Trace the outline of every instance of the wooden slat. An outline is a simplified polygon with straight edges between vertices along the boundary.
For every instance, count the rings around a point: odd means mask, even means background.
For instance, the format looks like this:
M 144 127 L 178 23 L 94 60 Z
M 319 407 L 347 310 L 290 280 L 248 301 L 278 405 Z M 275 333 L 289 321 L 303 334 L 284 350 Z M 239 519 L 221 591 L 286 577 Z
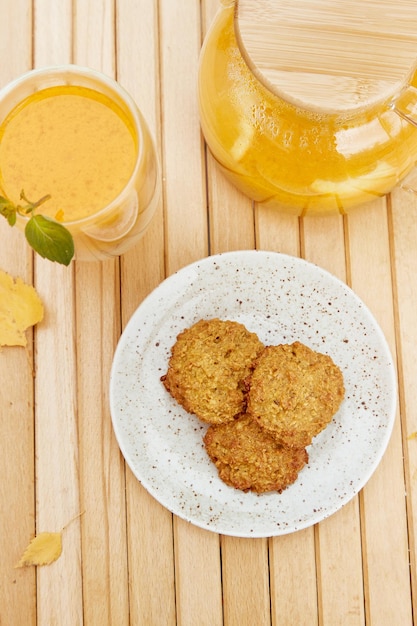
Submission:
M 300 256 L 300 241 L 299 218 L 292 215 L 279 212 L 269 207 L 258 205 L 255 209 L 255 218 L 256 240 L 257 247 L 265 250 L 269 250 L 295 256 Z
M 2 87 L 22 74 L 30 69 L 32 64 L 32 48 L 31 43 L 33 19 L 33 3 L 29 0 L 18 0 L 12 3 L 7 0 L 0 0 L 0 31 L 1 35 L 0 44 L 0 51 L 2 59 L 6 62 L 1 63 L 0 87 Z M 12 49 L 14 54 L 9 54 Z M 15 45 L 17 41 L 20 45 Z
M 74 282 L 73 266 L 69 268 L 35 258 L 36 285 L 47 309 L 46 321 L 37 331 L 36 360 L 37 373 L 35 387 L 36 411 L 36 459 L 37 531 L 58 531 L 73 518 L 80 514 L 78 433 L 77 426 L 75 338 Z M 80 566 L 81 552 L 80 519 L 76 519 L 65 531 L 63 555 L 47 568 L 39 568 L 37 572 L 38 590 L 38 622 L 41 626 L 62 621 L 63 614 L 68 623 L 82 623 L 82 582 Z M 34 46 L 34 58 L 37 67 L 70 62 L 72 46 L 72 4 L 69 0 L 53 5 L 42 0 L 35 5 Z
M 268 545 L 266 540 L 262 539 L 255 540 L 222 536 L 221 541 L 222 575 L 223 595 L 228 599 L 224 606 L 224 624 L 228 626 L 246 623 L 266 626 L 270 624 L 270 605 L 268 559 Z M 255 245 L 254 216 L 253 203 L 226 180 L 207 150 L 208 194 L 210 232 L 210 252 L 213 254 L 232 250 L 253 249 Z M 207 27 L 218 6 L 218 2 L 205 2 L 203 14 L 203 27 Z
M 297 624 L 297 626 L 315 626 L 319 624 L 314 536 L 314 528 L 309 528 L 295 533 L 269 539 L 271 599 L 272 626 L 281 626 L 281 624 Z
M 417 364 L 415 356 L 417 341 L 416 308 L 417 296 L 417 284 L 415 276 L 417 264 L 417 196 L 397 188 L 391 195 L 390 232 L 392 239 L 392 256 L 396 299 L 395 312 L 397 323 L 397 343 L 399 358 L 399 376 L 400 405 L 402 416 L 402 428 L 405 465 L 410 559 L 410 574 L 412 587 L 413 615 L 417 614 L 417 456 L 417 401 L 415 391 L 415 382 L 417 378 Z
M 74 63 L 96 69 L 114 78 L 117 59 L 115 47 L 116 41 L 115 18 L 115 0 L 74 0 L 73 48 Z
M 361 492 L 363 539 L 363 553 L 365 573 L 365 603 L 367 620 L 371 623 L 387 625 L 395 623 L 412 624 L 405 497 L 400 421 L 397 417 L 393 433 L 386 453 L 373 477 Z M 352 212 L 348 221 L 350 258 L 352 287 L 370 308 L 380 324 L 394 355 L 396 350 L 389 245 L 389 233 L 384 198 L 356 212 Z
M 81 520 L 82 534 L 82 568 L 84 619 L 86 623 L 116 623 L 122 626 L 129 623 L 129 613 L 127 556 L 125 485 L 124 464 L 113 433 L 109 410 L 108 383 L 113 355 L 120 332 L 120 288 L 118 259 L 105 262 L 76 262 L 76 297 L 77 371 L 79 452 L 80 456 L 80 498 L 83 515 Z M 114 78 L 115 64 L 115 26 L 114 3 L 110 1 L 84 0 L 75 4 L 73 35 L 73 59 L 76 64 L 92 67 Z M 106 550 L 98 550 L 98 546 L 106 546 Z
M 209 230 L 210 252 L 212 254 L 233 250 L 251 249 L 255 248 L 254 217 L 253 202 L 241 193 L 227 180 L 218 167 L 208 148 L 206 148 L 207 190 L 207 197 L 209 217 Z M 202 4 L 201 16 L 202 28 L 202 41 L 203 41 L 219 7 L 219 0 L 205 0 Z
M 172 515 L 151 497 L 127 468 L 126 473 L 130 601 L 130 616 L 132 624 L 154 624 L 158 626 L 175 625 L 175 593 Z M 158 25 L 158 1 L 141 0 L 133 4 L 128 0 L 120 0 L 116 6 L 117 79 L 134 98 L 145 118 L 155 139 L 157 152 L 161 158 L 159 46 Z M 163 203 L 161 198 L 161 204 L 144 238 L 121 259 L 122 313 L 123 328 L 140 302 L 164 279 L 164 240 Z M 143 549 L 143 546 L 152 546 L 152 549 Z
M 177 617 L 177 626 L 192 626 L 197 623 L 202 626 L 222 626 L 223 620 L 223 610 L 221 580 L 221 571 L 218 535 L 191 525 L 177 517 L 174 517 L 175 580 L 176 587 Z
M 0 353 L 0 375 L 3 382 L 0 388 L 0 404 L 8 410 L 2 413 L 0 424 L 0 436 L 2 441 L 7 443 L 0 461 L 0 473 L 2 477 L 0 488 L 1 528 L 0 547 L 2 555 L 2 561 L 0 565 L 0 623 L 12 623 L 17 620 L 29 625 L 36 624 L 36 591 L 35 570 L 14 568 L 29 541 L 35 533 L 35 500 L 33 486 L 34 451 L 33 390 L 32 368 L 33 362 L 32 332 L 27 332 L 29 347 L 27 352 L 22 348 L 7 348 L 7 355 Z M 5 230 L 9 226 L 0 224 L 0 237 L 7 238 L 11 244 L 13 240 Z M 6 246 L 1 252 L 9 255 L 9 260 L 13 259 L 13 252 Z M 21 272 L 14 266 L 13 271 L 25 279 L 25 272 Z M 0 268 L 5 265 L 2 253 L 0 259 Z M 14 250 L 18 251 L 21 247 L 18 243 Z M 22 399 L 23 393 L 26 400 Z
M 161 123 L 158 12 L 158 0 L 139 0 L 133 4 L 128 0 L 118 0 L 116 15 L 117 78 L 121 85 L 131 94 L 145 118 L 152 134 L 160 163 L 162 164 Z M 165 274 L 163 196 L 160 205 L 145 236 L 133 249 L 128 251 L 121 259 L 122 281 L 122 322 L 124 326 L 144 297 L 163 280 Z
M 268 545 L 265 539 L 254 540 L 222 536 L 221 542 L 223 595 L 229 599 L 224 606 L 224 624 L 229 626 L 245 623 L 255 623 L 260 626 L 270 625 L 270 605 L 268 559 Z M 253 203 L 229 183 L 218 169 L 209 154 L 208 163 L 209 172 L 210 248 L 212 254 L 233 250 L 254 249 L 255 243 Z
M 33 33 L 34 39 L 33 44 L 34 66 L 38 67 L 64 64 L 72 62 L 72 38 L 73 34 L 72 11 L 72 3 L 68 0 L 63 0 L 59 3 L 48 0 L 35 0 L 33 12 L 34 18 Z
M 208 251 L 208 231 L 203 153 L 203 145 L 199 129 L 197 101 L 190 90 L 185 88 L 186 83 L 196 85 L 200 44 L 200 12 L 198 4 L 191 0 L 181 3 L 173 3 L 169 0 L 161 0 L 160 5 L 160 24 L 162 127 L 162 133 L 165 205 L 165 221 L 169 234 L 166 240 L 166 269 L 168 274 L 206 255 Z M 174 516 L 174 537 L 177 613 L 178 624 L 184 626 L 194 624 L 196 620 L 207 626 L 221 624 L 222 606 L 220 579 L 220 561 L 218 537 L 200 529 L 190 528 L 189 524 Z M 203 587 L 207 593 L 200 593 Z
M 207 166 L 209 174 L 208 191 L 210 236 L 210 253 L 215 254 L 228 251 L 250 249 L 255 248 L 254 215 L 253 203 L 233 186 L 220 171 L 211 155 L 207 152 Z
M 111 364 L 120 328 L 118 301 L 119 289 L 118 263 L 114 261 L 103 263 L 77 263 L 76 270 L 77 358 L 78 421 L 79 455 L 80 508 L 83 513 L 81 520 L 82 530 L 82 571 L 84 616 L 86 623 L 115 624 L 122 626 L 129 623 L 128 584 L 124 463 L 113 433 L 109 410 L 108 383 Z
M 127 470 L 126 480 L 127 484 L 127 508 L 129 555 L 129 584 L 130 618 L 131 624 L 145 625 L 150 624 L 157 626 L 174 626 L 176 622 L 175 587 L 172 528 L 172 515 L 147 493 L 134 476 Z
M 74 283 L 72 270 L 36 258 L 36 286 L 47 308 L 44 323 L 37 329 L 35 398 L 36 404 L 36 486 L 37 532 L 50 531 L 59 531 L 71 520 L 81 513 L 78 477 L 79 471 L 76 388 L 75 335 L 75 320 L 73 294 Z M 37 568 L 38 588 L 38 622 L 42 626 L 60 621 L 64 613 L 70 623 L 81 623 L 83 610 L 82 605 L 82 583 L 80 567 L 81 552 L 80 519 L 75 519 L 65 531 L 63 553 L 59 559 L 46 568 Z
M 0 349 L 0 437 L 4 445 L 0 460 L 0 529 L 0 552 L 2 556 L 0 563 L 0 624 L 22 623 L 32 626 L 36 625 L 36 572 L 32 569 L 14 569 L 16 564 L 27 544 L 35 532 L 35 496 L 33 487 L 34 455 L 33 332 L 27 331 L 28 349 L 17 347 Z M 31 68 L 31 47 L 32 9 L 30 0 L 22 0 L 12 3 L 0 0 L 0 50 L 2 58 L 9 61 L 0 65 L 0 88 Z M 0 217 L 0 268 L 14 276 L 20 276 L 25 282 L 32 283 L 32 255 L 21 232 L 10 228 L 4 219 Z M 21 40 L 21 45 L 11 56 L 8 51 L 14 48 L 14 42 L 17 38 Z
M 314 217 L 308 217 L 301 220 L 302 228 L 302 254 L 305 259 L 322 267 L 344 282 L 346 282 L 347 278 L 345 244 L 345 236 L 343 220 L 342 216 L 336 216 Z
M 318 623 L 317 610 L 317 591 L 314 532 L 312 527 L 293 535 L 271 538 L 269 542 L 269 553 L 271 609 L 272 626 L 277 626 L 282 623 L 298 623 L 304 625 Z M 265 249 L 295 256 L 299 256 L 301 248 L 300 220 L 296 217 L 278 212 L 270 208 L 259 205 L 256 208 L 256 240 L 258 248 Z M 303 585 L 294 585 L 294 581 L 303 579 Z
M 337 513 L 319 524 L 316 529 L 317 561 L 317 567 L 319 574 L 318 582 L 319 614 L 323 624 L 338 624 L 345 626 L 362 626 L 365 622 L 365 614 L 363 584 L 361 533 L 359 502 L 359 498 L 355 497 Z
M 200 15 L 198 3 L 193 0 L 187 0 L 181 3 L 174 3 L 169 0 L 160 0 L 161 73 L 161 89 L 163 130 L 162 143 L 164 150 L 164 182 L 166 227 L 169 233 L 166 243 L 166 266 L 168 275 L 186 264 L 205 256 L 208 250 L 208 233 L 204 163 L 203 158 L 203 143 L 200 132 L 196 92 L 185 85 L 197 85 L 198 60 L 200 45 Z
M 336 514 L 316 527 L 316 532 L 319 615 L 324 624 L 339 624 L 357 626 L 364 624 L 363 579 L 361 552 L 361 533 L 358 498 L 356 498 Z M 306 218 L 302 220 L 302 243 L 303 253 L 306 259 L 326 269 L 345 283 L 347 279 L 344 222 L 341 216 L 318 218 Z
M 267 626 L 271 625 L 270 604 L 269 573 L 268 568 L 268 544 L 267 539 L 247 539 L 231 537 L 222 537 L 222 543 L 223 594 L 228 599 L 224 606 L 224 625 L 229 626 L 237 626 L 244 623 L 253 624 L 260 626 Z

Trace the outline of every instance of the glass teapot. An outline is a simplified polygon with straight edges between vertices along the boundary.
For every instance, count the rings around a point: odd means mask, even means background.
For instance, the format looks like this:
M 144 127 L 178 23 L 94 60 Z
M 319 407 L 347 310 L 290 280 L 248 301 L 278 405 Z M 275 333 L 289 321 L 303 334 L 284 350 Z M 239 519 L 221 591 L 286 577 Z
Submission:
M 221 0 L 221 4 L 203 44 L 200 59 L 198 90 L 201 127 L 210 151 L 228 178 L 251 199 L 297 215 L 339 213 L 388 193 L 400 182 L 404 188 L 413 189 L 414 168 L 417 161 L 417 4 L 408 0 L 321 0 Z

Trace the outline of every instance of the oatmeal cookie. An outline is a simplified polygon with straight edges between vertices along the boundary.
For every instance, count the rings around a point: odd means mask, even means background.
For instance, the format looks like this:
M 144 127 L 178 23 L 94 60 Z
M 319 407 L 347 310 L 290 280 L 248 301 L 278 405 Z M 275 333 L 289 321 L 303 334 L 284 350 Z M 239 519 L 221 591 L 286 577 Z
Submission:
M 189 412 L 194 414 L 203 421 L 212 424 L 226 423 L 245 410 L 246 402 L 246 391 L 244 382 L 250 374 L 253 363 L 264 347 L 256 334 L 248 331 L 243 324 L 233 321 L 225 321 L 216 318 L 208 320 L 201 320 L 179 334 L 172 349 L 167 373 L 161 379 L 165 387 L 176 400 Z
M 281 445 L 255 422 L 249 415 L 243 414 L 238 418 L 225 424 L 209 426 L 203 440 L 207 453 L 216 466 L 220 478 L 227 484 L 237 489 L 259 493 L 274 491 L 281 493 L 285 488 L 296 480 L 300 471 L 308 461 L 308 455 L 306 449 L 290 448 Z
M 267 346 L 257 360 L 251 378 L 248 399 L 247 410 L 260 426 L 276 438 L 279 443 L 296 448 L 303 448 L 311 443 L 313 437 L 325 428 L 339 408 L 344 396 L 344 387 L 342 373 L 329 356 L 316 352 L 299 342 L 288 345 Z

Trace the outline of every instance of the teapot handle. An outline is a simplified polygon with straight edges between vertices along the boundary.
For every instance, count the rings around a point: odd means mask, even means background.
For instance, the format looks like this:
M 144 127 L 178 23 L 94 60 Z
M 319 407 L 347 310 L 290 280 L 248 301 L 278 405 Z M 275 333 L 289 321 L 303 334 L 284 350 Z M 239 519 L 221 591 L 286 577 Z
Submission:
M 390 108 L 403 119 L 412 125 L 417 126 L 417 88 L 409 85 L 399 92 L 401 93 L 390 103 Z M 417 168 L 415 165 L 410 172 L 399 182 L 399 187 L 407 191 L 417 194 Z
M 402 118 L 417 127 L 417 90 L 414 86 L 408 85 L 400 93 L 390 104 L 390 108 Z

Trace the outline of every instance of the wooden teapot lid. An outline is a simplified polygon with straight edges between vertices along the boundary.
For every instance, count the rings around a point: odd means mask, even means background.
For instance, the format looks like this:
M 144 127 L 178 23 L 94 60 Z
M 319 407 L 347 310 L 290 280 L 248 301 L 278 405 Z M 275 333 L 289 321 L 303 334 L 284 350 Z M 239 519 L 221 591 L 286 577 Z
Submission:
M 306 107 L 338 111 L 362 106 L 392 97 L 401 87 L 417 64 L 417 0 L 236 0 L 235 28 L 242 54 L 258 78 L 271 89 L 286 99 Z

